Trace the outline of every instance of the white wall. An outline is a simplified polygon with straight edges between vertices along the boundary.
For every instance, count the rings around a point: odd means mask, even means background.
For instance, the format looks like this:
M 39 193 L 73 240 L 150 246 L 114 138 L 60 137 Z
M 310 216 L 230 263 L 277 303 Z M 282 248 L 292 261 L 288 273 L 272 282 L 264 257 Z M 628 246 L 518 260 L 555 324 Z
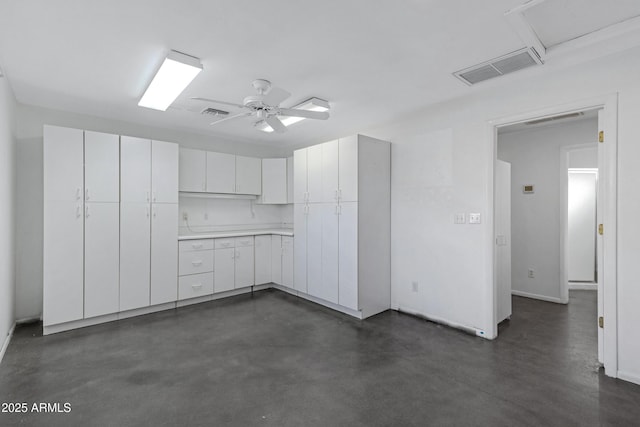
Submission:
M 18 320 L 40 317 L 42 310 L 42 277 L 43 201 L 42 147 L 43 125 L 47 124 L 175 142 L 186 147 L 259 157 L 277 157 L 283 150 L 272 147 L 248 144 L 224 140 L 216 140 L 206 136 L 133 124 L 90 116 L 23 105 L 17 105 L 17 186 L 18 190 L 17 203 L 17 216 L 16 301 L 16 316 Z
M 640 182 L 640 120 L 640 49 L 635 49 L 609 56 L 601 60 L 570 68 L 547 61 L 544 76 L 537 77 L 534 71 L 499 78 L 470 90 L 470 96 L 438 105 L 383 126 L 361 131 L 365 134 L 392 141 L 392 305 L 411 307 L 426 315 L 438 316 L 449 322 L 488 331 L 493 330 L 493 263 L 492 195 L 494 144 L 489 121 L 561 105 L 592 97 L 618 93 L 618 326 L 618 374 L 640 383 L 640 341 L 636 338 L 640 323 L 640 288 L 637 283 L 640 272 L 640 226 L 640 201 L 635 183 Z M 478 225 L 453 225 L 453 215 L 457 212 L 481 212 L 484 223 Z M 411 280 L 420 281 L 418 294 L 411 291 Z
M 562 253 L 561 230 L 563 207 L 561 203 L 561 193 L 566 181 L 566 172 L 561 176 L 561 147 L 582 144 L 597 144 L 598 123 L 596 118 L 560 124 L 555 124 L 523 131 L 499 133 L 497 157 L 511 163 L 512 249 L 512 289 L 517 294 L 563 303 L 567 302 L 561 287 L 562 278 L 561 271 Z M 533 184 L 536 191 L 532 194 L 523 194 L 522 187 L 526 184 Z M 528 271 L 531 267 L 534 271 L 534 278 L 528 278 Z
M 189 234 L 193 231 L 212 231 L 237 230 L 261 228 L 280 228 L 284 226 L 293 227 L 293 205 L 260 205 L 251 200 L 224 198 L 197 198 L 181 196 L 179 201 L 180 213 L 179 218 L 180 234 Z M 189 216 L 186 222 L 182 217 L 185 213 Z
M 0 237 L 0 349 L 4 347 L 7 336 L 15 321 L 14 307 L 15 295 L 15 175 L 16 170 L 15 163 L 15 113 L 16 105 L 14 97 L 6 78 L 0 76 Z

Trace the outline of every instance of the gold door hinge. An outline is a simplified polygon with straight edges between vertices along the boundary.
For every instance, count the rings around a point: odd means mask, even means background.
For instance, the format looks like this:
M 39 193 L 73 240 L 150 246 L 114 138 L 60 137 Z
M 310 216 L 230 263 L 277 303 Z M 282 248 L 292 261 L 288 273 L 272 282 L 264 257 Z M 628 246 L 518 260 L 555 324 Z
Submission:
M 598 233 L 601 235 L 603 235 L 604 231 L 603 224 L 599 224 L 598 227 Z
M 604 131 L 599 131 L 598 141 L 601 143 L 605 142 L 604 141 Z
M 604 319 L 601 315 L 598 319 L 598 324 L 600 328 L 603 328 L 604 326 Z

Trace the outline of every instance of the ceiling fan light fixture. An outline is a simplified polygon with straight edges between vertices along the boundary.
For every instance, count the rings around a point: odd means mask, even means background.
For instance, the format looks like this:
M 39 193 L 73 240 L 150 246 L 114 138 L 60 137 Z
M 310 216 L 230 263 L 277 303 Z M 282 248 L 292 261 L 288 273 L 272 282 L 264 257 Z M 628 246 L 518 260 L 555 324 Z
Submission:
M 273 128 L 263 120 L 261 120 L 253 124 L 256 129 L 266 133 L 270 133 L 274 132 Z
M 166 110 L 184 90 L 198 74 L 202 71 L 203 67 L 198 58 L 172 50 L 166 57 L 161 66 L 144 93 L 138 104 L 139 106 L 162 111 Z
M 311 111 L 325 112 L 330 110 L 330 106 L 328 102 L 324 100 L 314 97 L 292 107 L 290 109 L 297 109 Z M 305 118 L 299 117 L 290 117 L 292 116 L 285 117 L 279 116 L 280 120 L 285 126 L 289 126 L 300 121 L 305 120 Z

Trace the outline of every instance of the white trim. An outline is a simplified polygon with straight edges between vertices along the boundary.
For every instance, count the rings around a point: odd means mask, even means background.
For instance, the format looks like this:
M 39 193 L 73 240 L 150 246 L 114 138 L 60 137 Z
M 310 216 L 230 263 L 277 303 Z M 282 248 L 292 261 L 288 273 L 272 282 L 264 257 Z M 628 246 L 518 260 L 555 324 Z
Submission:
M 10 329 L 5 339 L 1 349 L 0 350 L 0 363 L 1 363 L 5 354 L 7 350 L 12 337 L 16 326 L 15 322 Z
M 34 317 L 30 317 L 19 319 L 17 319 L 15 323 L 18 325 L 31 323 L 38 322 L 42 320 L 42 316 L 32 316 Z
M 569 103 L 498 118 L 487 122 L 487 130 L 491 136 L 492 145 L 487 148 L 487 153 L 493 153 L 493 158 L 489 164 L 488 177 L 493 185 L 495 178 L 495 166 L 497 146 L 497 128 L 504 126 L 557 115 L 596 109 L 603 109 L 605 142 L 599 149 L 604 149 L 604 163 L 606 167 L 599 171 L 599 177 L 605 184 L 606 191 L 600 196 L 603 200 L 603 223 L 605 227 L 602 246 L 604 253 L 603 283 L 604 305 L 603 314 L 606 320 L 603 332 L 604 350 L 603 362 L 606 376 L 617 377 L 618 357 L 617 296 L 617 149 L 618 93 L 610 94 L 579 100 Z M 497 332 L 496 311 L 496 290 L 495 257 L 493 246 L 494 225 L 493 214 L 485 216 L 492 222 L 488 226 L 487 251 L 492 257 L 488 265 L 493 286 L 490 287 L 492 305 L 487 316 L 493 316 L 492 328 Z M 494 210 L 494 192 L 490 190 L 487 200 L 489 209 Z
M 402 313 L 407 314 L 414 316 L 436 323 L 440 324 L 460 330 L 483 338 L 492 339 L 487 336 L 483 330 L 473 327 L 466 326 L 455 322 L 450 321 L 441 317 L 425 314 L 412 309 L 399 306 L 397 311 Z
M 640 385 L 640 375 L 634 374 L 629 373 L 624 371 L 618 371 L 617 374 L 617 378 L 634 383 Z
M 525 292 L 516 290 L 512 290 L 512 295 L 517 296 L 524 297 L 560 304 L 568 304 L 568 299 L 557 298 L 553 297 Z
M 579 283 L 569 282 L 568 285 L 568 289 L 571 290 L 588 290 L 597 291 L 597 284 L 595 283 Z

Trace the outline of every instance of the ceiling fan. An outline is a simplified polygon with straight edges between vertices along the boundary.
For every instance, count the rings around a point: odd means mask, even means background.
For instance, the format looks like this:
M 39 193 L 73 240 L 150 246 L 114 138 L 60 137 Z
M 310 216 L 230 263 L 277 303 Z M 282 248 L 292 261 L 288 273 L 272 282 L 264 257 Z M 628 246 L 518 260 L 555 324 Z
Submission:
M 230 120 L 243 117 L 254 117 L 259 120 L 253 123 L 255 127 L 260 127 L 265 123 L 271 127 L 275 132 L 284 133 L 287 129 L 279 117 L 295 117 L 307 119 L 327 120 L 330 114 L 326 111 L 316 111 L 292 108 L 283 108 L 279 107 L 280 103 L 289 98 L 291 94 L 285 90 L 272 86 L 268 80 L 260 79 L 256 79 L 252 84 L 256 91 L 257 95 L 246 96 L 241 104 L 198 97 L 192 97 L 191 100 L 203 101 L 217 104 L 233 106 L 244 110 L 238 113 L 229 115 L 219 120 L 212 122 L 211 125 L 218 124 Z

